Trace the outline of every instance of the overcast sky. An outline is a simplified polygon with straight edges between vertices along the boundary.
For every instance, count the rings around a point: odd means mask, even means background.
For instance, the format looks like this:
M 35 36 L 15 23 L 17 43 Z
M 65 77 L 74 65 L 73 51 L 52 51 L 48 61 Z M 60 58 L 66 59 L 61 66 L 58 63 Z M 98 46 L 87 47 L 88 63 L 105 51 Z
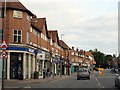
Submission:
M 58 30 L 59 37 L 61 40 L 60 35 L 63 34 L 65 35 L 61 38 L 71 47 L 74 46 L 75 48 L 79 47 L 77 48 L 87 50 L 93 49 L 92 50 L 96 48 L 104 53 L 109 54 L 113 53 L 116 54 L 118 53 L 118 1 L 120 0 L 18 0 L 20 1 L 32 12 L 38 16 L 36 17 L 46 17 L 47 21 L 48 30 Z

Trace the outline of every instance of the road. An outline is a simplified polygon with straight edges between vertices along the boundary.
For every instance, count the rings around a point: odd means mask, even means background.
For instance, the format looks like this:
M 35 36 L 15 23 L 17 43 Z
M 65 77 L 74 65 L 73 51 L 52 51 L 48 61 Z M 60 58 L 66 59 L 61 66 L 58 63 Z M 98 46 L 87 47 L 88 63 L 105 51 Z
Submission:
M 74 75 L 68 78 L 61 80 L 52 81 L 43 83 L 38 83 L 25 85 L 24 87 L 33 88 L 111 88 L 118 89 L 114 86 L 114 82 L 115 74 L 110 73 L 110 70 L 107 69 L 103 71 L 103 75 L 98 75 L 97 73 L 93 74 L 91 74 L 91 79 L 89 80 L 76 80 L 76 75 Z

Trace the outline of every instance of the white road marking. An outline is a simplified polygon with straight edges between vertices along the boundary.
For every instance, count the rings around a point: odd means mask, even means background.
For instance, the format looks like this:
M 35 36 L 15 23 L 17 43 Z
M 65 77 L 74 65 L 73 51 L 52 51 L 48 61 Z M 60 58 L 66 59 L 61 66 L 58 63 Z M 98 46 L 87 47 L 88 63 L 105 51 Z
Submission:
M 96 77 L 96 81 L 97 81 L 99 86 L 103 86 L 102 88 L 105 88 L 98 80 Z
M 100 82 L 99 85 L 101 85 Z

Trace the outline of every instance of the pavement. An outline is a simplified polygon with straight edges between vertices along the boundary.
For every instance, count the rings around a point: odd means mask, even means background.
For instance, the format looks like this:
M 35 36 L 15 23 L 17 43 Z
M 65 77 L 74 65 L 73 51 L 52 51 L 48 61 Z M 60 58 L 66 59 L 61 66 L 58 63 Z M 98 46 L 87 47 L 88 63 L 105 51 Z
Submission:
M 31 84 L 35 83 L 33 84 L 38 83 L 51 82 L 52 81 L 65 79 L 70 77 L 74 75 L 76 75 L 76 73 L 75 73 L 70 76 L 66 75 L 62 75 L 60 78 L 60 75 L 54 76 L 54 79 L 53 76 L 49 77 L 46 77 L 44 80 L 43 78 L 35 79 L 21 80 L 5 80 L 5 88 L 20 88 L 24 86 L 24 85 Z
M 0 78 L 0 90 L 1 90 L 2 86 L 1 88 L 2 85 L 2 82 Z

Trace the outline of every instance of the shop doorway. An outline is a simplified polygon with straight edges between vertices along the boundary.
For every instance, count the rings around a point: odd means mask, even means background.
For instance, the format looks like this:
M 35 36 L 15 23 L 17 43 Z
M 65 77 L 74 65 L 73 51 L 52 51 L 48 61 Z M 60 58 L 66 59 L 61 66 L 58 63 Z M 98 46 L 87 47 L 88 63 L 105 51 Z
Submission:
M 18 79 L 18 70 L 21 69 L 23 74 L 23 54 L 21 53 L 10 53 L 10 79 Z

